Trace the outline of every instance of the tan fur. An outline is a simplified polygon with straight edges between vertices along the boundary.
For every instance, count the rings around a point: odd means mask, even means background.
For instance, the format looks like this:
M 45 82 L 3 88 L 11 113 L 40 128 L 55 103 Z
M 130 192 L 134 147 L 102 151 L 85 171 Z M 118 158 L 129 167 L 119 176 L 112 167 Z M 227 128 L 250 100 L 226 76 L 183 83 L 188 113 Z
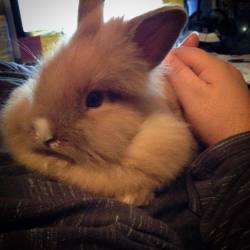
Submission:
M 127 35 L 127 25 L 120 19 L 115 19 L 101 26 L 92 34 L 88 33 L 84 36 L 85 27 L 80 25 L 78 30 L 70 42 L 62 48 L 56 55 L 43 65 L 36 79 L 31 79 L 12 93 L 2 113 L 3 126 L 2 131 L 5 142 L 14 158 L 28 168 L 77 186 L 97 195 L 111 197 L 127 203 L 140 205 L 148 203 L 153 197 L 154 191 L 174 180 L 191 160 L 195 149 L 195 143 L 187 125 L 181 117 L 179 107 L 176 98 L 171 89 L 167 89 L 167 94 L 163 94 L 166 90 L 160 77 L 152 74 L 149 70 L 148 63 L 138 56 L 138 49 Z M 99 108 L 86 108 L 85 103 L 87 95 L 91 90 L 99 90 L 106 93 L 104 102 Z M 114 101 L 108 97 L 109 92 L 116 93 L 117 97 Z M 49 142 L 49 147 L 44 144 L 46 139 L 54 141 Z

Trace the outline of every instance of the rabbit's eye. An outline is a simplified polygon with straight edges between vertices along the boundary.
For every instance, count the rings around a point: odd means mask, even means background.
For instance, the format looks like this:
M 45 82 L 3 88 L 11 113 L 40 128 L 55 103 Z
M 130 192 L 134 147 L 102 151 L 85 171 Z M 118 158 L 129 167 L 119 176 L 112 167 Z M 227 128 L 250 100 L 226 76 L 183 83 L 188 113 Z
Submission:
M 93 91 L 89 93 L 86 100 L 86 106 L 90 108 L 96 108 L 101 106 L 103 102 L 104 98 L 104 93 L 100 91 Z

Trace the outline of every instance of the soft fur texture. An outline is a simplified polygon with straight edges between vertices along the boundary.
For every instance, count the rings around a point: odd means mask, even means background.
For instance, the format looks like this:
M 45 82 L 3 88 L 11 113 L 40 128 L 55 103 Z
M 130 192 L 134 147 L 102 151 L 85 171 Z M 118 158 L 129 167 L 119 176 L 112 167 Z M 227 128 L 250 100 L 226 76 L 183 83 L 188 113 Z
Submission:
M 177 37 L 185 22 L 185 14 L 181 9 L 174 7 L 167 7 L 151 12 L 127 22 L 120 19 L 113 19 L 105 24 L 102 23 L 102 1 L 95 1 L 90 6 L 84 1 L 84 5 L 80 3 L 78 29 L 68 44 L 63 47 L 49 60 L 43 66 L 35 79 L 31 79 L 24 85 L 14 90 L 2 112 L 2 132 L 4 140 L 14 158 L 28 168 L 76 186 L 100 196 L 112 197 L 126 203 L 139 205 L 148 203 L 153 197 L 154 191 L 174 180 L 191 160 L 195 149 L 195 143 L 187 125 L 181 117 L 177 102 L 171 87 L 161 79 L 161 72 L 154 68 L 163 58 Z M 89 93 L 98 90 L 104 97 L 102 104 L 97 107 L 86 107 L 86 100 Z

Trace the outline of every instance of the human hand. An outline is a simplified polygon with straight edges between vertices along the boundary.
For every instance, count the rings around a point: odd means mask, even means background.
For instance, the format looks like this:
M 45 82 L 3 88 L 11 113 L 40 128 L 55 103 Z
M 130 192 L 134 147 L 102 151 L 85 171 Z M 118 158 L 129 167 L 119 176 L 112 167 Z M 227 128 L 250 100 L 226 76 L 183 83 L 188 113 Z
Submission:
M 192 47 L 198 47 L 199 43 L 199 36 L 198 32 L 193 32 L 191 33 L 182 41 L 181 46 Z
M 186 46 L 196 46 L 192 37 L 185 45 L 172 50 L 165 60 L 165 64 L 167 64 L 169 69 L 166 76 L 168 81 L 174 88 L 184 111 L 184 115 L 186 119 L 191 125 L 194 131 L 200 138 L 204 142 L 208 145 L 215 144 L 221 140 L 233 135 L 250 130 L 250 95 L 246 84 L 240 72 L 230 64 L 219 59 L 211 55 L 200 49 Z

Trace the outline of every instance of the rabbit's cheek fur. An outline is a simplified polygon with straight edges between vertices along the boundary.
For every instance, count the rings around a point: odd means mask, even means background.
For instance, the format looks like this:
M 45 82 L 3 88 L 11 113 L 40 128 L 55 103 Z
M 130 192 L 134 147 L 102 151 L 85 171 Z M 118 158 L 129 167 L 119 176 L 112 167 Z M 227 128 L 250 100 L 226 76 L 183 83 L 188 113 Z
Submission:
M 54 153 L 59 157 L 71 160 L 78 164 L 83 165 L 87 163 L 98 166 L 108 165 L 110 163 L 120 163 L 121 159 L 132 140 L 136 135 L 140 126 L 146 118 L 144 113 L 131 105 L 122 105 L 118 103 L 104 103 L 101 107 L 88 109 L 77 121 L 68 123 L 67 116 L 63 121 L 54 119 L 54 120 L 45 117 L 40 117 L 36 115 L 31 120 L 33 130 L 29 138 L 31 147 L 36 150 L 44 151 Z
M 87 147 L 91 148 L 97 155 L 102 157 L 108 161 L 113 162 L 119 162 L 129 144 L 138 131 L 140 126 L 145 118 L 143 113 L 132 107 L 127 107 L 123 105 L 117 104 L 107 104 L 102 107 L 95 109 L 91 109 L 86 112 L 84 119 L 78 122 L 77 127 L 85 132 L 84 133 L 85 139 L 87 143 Z

